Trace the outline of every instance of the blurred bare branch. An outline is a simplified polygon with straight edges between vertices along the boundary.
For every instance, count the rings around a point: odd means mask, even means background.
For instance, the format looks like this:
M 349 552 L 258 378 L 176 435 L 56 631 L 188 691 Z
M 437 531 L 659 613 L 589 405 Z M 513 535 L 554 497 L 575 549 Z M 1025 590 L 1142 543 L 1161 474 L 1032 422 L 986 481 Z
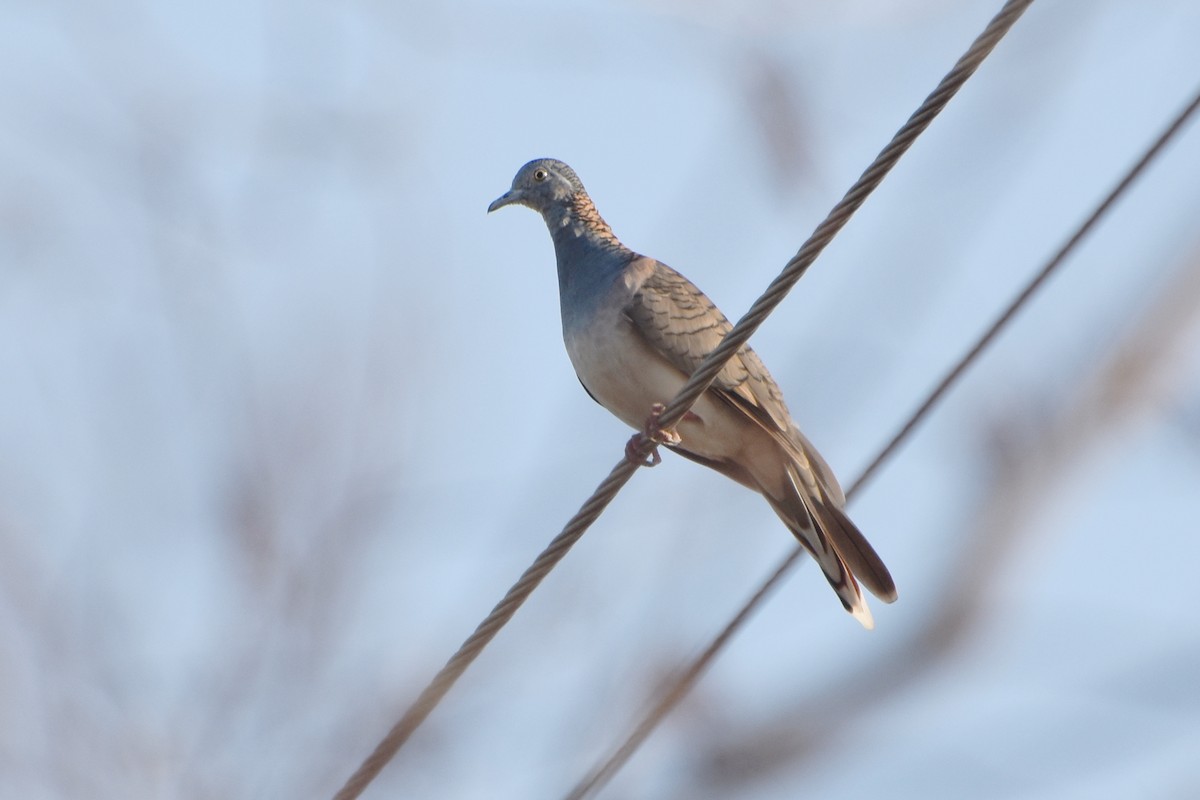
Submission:
M 764 155 L 770 168 L 767 173 L 775 183 L 775 191 L 785 195 L 795 192 L 797 188 L 811 183 L 813 158 L 811 133 L 804 120 L 810 117 L 804 98 L 800 96 L 800 85 L 778 60 L 763 50 L 756 50 L 746 59 L 743 71 L 746 84 L 744 94 L 751 116 L 757 122 L 756 129 L 762 138 Z

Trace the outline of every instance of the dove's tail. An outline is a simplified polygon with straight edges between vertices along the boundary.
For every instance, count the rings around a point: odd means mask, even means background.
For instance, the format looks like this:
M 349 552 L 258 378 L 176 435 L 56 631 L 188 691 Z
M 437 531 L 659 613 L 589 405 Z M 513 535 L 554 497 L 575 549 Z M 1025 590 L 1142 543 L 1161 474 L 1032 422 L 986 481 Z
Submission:
M 786 465 L 787 479 L 783 498 L 763 492 L 774 510 L 818 564 L 844 606 L 866 629 L 874 628 L 873 619 L 858 584 L 862 584 L 883 601 L 890 603 L 896 599 L 895 585 L 886 567 L 863 535 L 821 486 L 807 487 L 796 464 L 790 462 Z

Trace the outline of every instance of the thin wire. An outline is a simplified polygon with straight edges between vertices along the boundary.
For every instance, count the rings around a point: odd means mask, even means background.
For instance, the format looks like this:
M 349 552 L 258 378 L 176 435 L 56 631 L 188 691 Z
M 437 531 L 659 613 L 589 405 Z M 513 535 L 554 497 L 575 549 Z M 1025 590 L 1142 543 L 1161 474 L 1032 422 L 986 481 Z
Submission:
M 966 52 L 881 152 L 748 311 L 703 362 L 659 417 L 658 422 L 663 429 L 673 429 L 702 393 L 707 390 L 728 359 L 739 350 L 800 279 L 813 262 L 914 142 L 977 69 L 1033 0 L 1009 0 Z
M 463 643 L 337 794 L 334 800 L 355 800 L 393 757 L 480 653 L 607 506 L 640 465 L 623 458 L 565 527 L 538 556 L 501 600 Z M 648 442 L 643 444 L 641 456 L 647 456 L 650 448 Z
M 1099 220 L 1176 134 L 1197 110 L 1200 105 L 1200 93 L 1190 103 L 1173 121 L 1082 224 L 1055 255 L 1025 287 L 970 350 L 958 361 L 910 418 L 852 484 L 846 494 L 848 498 L 867 482 L 940 400 L 951 386 L 1038 290 L 1074 248 L 1092 229 Z
M 972 74 L 1033 0 L 1010 0 L 886 146 L 745 315 L 708 356 L 658 418 L 661 429 L 672 429 L 707 388 L 726 362 L 747 341 L 859 207 Z M 462 674 L 601 513 L 642 464 L 623 458 L 587 501 L 466 640 L 338 792 L 333 800 L 356 800 L 428 716 Z M 633 451 L 641 463 L 657 446 L 645 436 Z
M 956 363 L 897 433 L 858 477 L 845 493 L 850 500 L 929 413 L 968 368 L 1026 304 L 1175 135 L 1200 108 L 1200 90 L 1175 118 L 1059 250 L 1030 281 L 980 338 Z M 798 545 L 776 568 L 763 584 L 697 658 L 682 671 L 654 706 L 610 757 L 595 768 L 566 796 L 566 800 L 583 800 L 604 786 L 628 760 L 659 724 L 687 694 L 709 665 L 806 551 Z

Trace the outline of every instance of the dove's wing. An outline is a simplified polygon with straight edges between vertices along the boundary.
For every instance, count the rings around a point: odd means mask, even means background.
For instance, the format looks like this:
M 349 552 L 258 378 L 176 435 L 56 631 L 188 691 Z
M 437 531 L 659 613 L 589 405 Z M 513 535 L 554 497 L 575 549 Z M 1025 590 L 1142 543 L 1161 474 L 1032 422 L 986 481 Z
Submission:
M 895 588 L 887 569 L 863 535 L 842 511 L 844 495 L 831 469 L 792 421 L 781 391 L 758 355 L 746 344 L 722 368 L 709 390 L 763 429 L 791 456 L 791 468 L 809 516 L 814 518 L 852 570 L 874 594 L 889 602 L 895 598 Z M 632 267 L 646 275 L 624 311 L 638 333 L 660 355 L 684 374 L 690 375 L 733 327 L 726 317 L 698 287 L 676 271 L 653 259 L 643 258 Z M 740 465 L 718 464 L 687 452 L 684 448 L 671 448 L 745 483 Z M 803 517 L 798 508 L 790 516 Z M 798 527 L 804 528 L 803 520 L 797 518 Z
M 727 318 L 698 287 L 670 267 L 644 257 L 637 267 L 649 271 L 625 311 L 640 335 L 671 364 L 690 376 L 733 327 Z M 739 405 L 766 428 L 778 433 L 786 433 L 793 427 L 781 391 L 753 350 L 744 345 L 724 366 L 712 384 L 712 388 Z

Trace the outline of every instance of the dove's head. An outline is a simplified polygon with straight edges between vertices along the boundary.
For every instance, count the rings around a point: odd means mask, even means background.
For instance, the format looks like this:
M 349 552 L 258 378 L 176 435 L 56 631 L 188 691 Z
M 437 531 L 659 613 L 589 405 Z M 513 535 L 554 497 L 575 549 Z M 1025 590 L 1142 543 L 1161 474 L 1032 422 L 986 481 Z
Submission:
M 508 205 L 517 204 L 524 205 L 543 214 L 558 207 L 564 207 L 581 195 L 586 197 L 583 185 L 574 171 L 566 164 L 555 159 L 541 158 L 529 162 L 520 169 L 513 180 L 511 189 L 489 205 L 489 212 Z

